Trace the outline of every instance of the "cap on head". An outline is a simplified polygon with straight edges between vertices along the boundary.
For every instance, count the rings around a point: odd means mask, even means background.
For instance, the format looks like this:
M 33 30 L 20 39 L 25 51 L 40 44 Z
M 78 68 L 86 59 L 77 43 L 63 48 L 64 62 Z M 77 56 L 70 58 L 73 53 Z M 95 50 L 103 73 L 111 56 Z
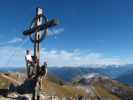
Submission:
M 26 50 L 26 54 L 29 54 L 30 52 L 30 50 Z

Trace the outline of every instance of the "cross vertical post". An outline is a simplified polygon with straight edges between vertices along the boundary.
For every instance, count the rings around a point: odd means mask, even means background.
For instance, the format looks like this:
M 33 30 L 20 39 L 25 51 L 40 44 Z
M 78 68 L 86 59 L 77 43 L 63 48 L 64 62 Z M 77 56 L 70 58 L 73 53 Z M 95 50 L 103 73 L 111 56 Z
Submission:
M 37 29 L 35 33 L 35 37 L 34 41 L 35 39 L 34 46 L 34 57 L 36 57 L 37 61 L 37 66 L 34 67 L 39 67 L 40 63 L 40 44 L 39 40 L 41 36 L 41 31 L 40 31 Z M 42 16 L 38 17 L 39 15 L 43 15 L 43 9 L 39 8 L 36 8 L 36 18 L 37 18 L 35 22 L 35 27 L 36 27 L 42 24 L 42 17 L 40 17 Z M 38 68 L 34 68 L 36 69 L 35 71 L 36 73 Z
M 35 65 L 34 66 L 35 68 L 34 69 L 36 77 L 40 68 L 40 42 L 39 41 L 41 37 L 41 31 L 37 29 L 35 31 L 35 35 L 34 39 L 35 37 L 34 41 L 35 39 L 34 44 L 34 56 L 37 61 Z M 41 25 L 42 25 L 42 21 L 43 19 L 41 15 L 43 15 L 43 9 L 39 8 L 36 8 L 36 14 L 35 27 L 37 27 Z M 40 83 L 40 80 L 38 80 L 37 84 L 36 82 L 36 87 L 33 93 L 33 98 L 31 99 L 35 100 L 39 100 L 40 96 L 40 85 L 42 85 L 38 83 Z M 38 17 L 39 16 L 41 17 Z
M 41 38 L 41 32 L 37 30 L 36 29 L 35 39 L 36 41 L 34 47 L 34 56 L 36 56 L 39 61 L 40 58 L 40 46 L 39 41 L 38 43 L 40 36 Z M 43 15 L 43 10 L 39 8 L 36 9 L 36 13 L 37 15 L 35 16 Z M 38 17 L 40 18 L 37 18 L 36 22 L 36 26 L 38 26 L 42 24 L 42 17 Z

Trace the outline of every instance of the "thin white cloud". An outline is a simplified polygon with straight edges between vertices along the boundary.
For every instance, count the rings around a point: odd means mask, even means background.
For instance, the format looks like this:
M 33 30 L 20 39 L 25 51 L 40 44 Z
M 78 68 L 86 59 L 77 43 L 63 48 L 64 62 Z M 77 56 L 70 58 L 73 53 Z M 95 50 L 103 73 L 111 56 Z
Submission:
M 8 41 L 6 42 L 10 44 L 22 42 L 22 38 L 16 37 L 17 38 L 12 38 L 14 39 Z
M 5 42 L 0 43 L 0 46 L 3 46 L 11 44 L 19 43 L 23 41 L 23 39 L 19 37 L 16 37 L 12 39 Z
M 0 47 L 0 51 L 1 49 L 0 54 L 2 59 L 0 61 L 0 67 L 6 67 L 10 66 L 15 67 L 19 67 L 24 66 L 24 60 L 25 50 L 21 48 L 13 47 L 9 46 L 11 47 L 7 46 L 3 46 L 5 47 Z
M 41 63 L 45 62 L 43 61 L 48 61 L 48 65 L 51 66 L 59 66 L 57 67 L 66 66 L 74 66 L 74 67 L 82 65 L 91 65 L 93 67 L 101 67 L 103 65 L 122 65 L 126 64 L 133 63 L 133 59 L 132 58 L 128 59 L 128 57 L 126 60 L 119 57 L 105 57 L 102 53 L 90 52 L 82 51 L 78 49 L 74 49 L 73 51 L 59 50 L 48 50 L 44 48 L 42 48 L 41 55 Z M 25 66 L 25 58 L 24 60 L 25 53 L 25 49 L 21 48 L 11 47 L 1 47 L 0 50 L 1 50 L 0 54 L 2 59 L 1 58 L 0 65 L 1 66 L 15 66 L 20 67 Z
M 133 62 L 123 59 L 116 57 L 118 58 L 112 57 L 104 57 L 104 55 L 102 53 L 88 52 L 81 51 L 76 49 L 76 50 L 71 51 L 59 50 L 61 51 L 56 50 L 52 50 L 48 51 L 49 50 L 44 49 L 42 53 L 43 57 L 48 60 L 50 66 L 74 66 L 87 65 L 85 66 L 90 65 L 97 65 L 97 67 L 104 65 L 122 65 L 126 64 L 133 63 Z M 43 60 L 45 59 L 43 58 L 42 58 Z

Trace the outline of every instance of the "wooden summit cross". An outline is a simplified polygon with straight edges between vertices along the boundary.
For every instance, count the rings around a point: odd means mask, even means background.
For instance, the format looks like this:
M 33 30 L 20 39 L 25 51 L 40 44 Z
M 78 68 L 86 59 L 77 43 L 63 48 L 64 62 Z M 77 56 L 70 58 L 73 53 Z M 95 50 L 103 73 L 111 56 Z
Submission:
M 42 40 L 46 37 L 48 28 L 52 27 L 58 24 L 58 20 L 56 19 L 48 20 L 46 16 L 44 15 L 43 10 L 42 8 L 37 8 L 36 11 L 36 17 L 32 20 L 31 25 L 28 29 L 23 32 L 23 35 L 31 37 L 30 38 L 30 39 L 34 44 L 34 62 L 36 63 L 32 63 L 35 65 L 31 66 L 29 66 L 27 63 L 27 67 L 31 67 L 33 68 L 34 72 L 34 74 L 33 74 L 29 77 L 28 72 L 30 71 L 27 71 L 27 75 L 29 79 L 30 77 L 31 79 L 33 75 L 37 76 L 38 72 L 40 69 L 40 44 Z M 33 92 L 33 96 L 32 100 L 41 100 L 38 98 L 40 98 L 39 94 L 41 93 L 39 93 L 40 89 L 40 85 L 39 81 L 41 80 L 37 80 L 38 82 L 36 84 L 35 91 Z M 27 70 L 29 70 L 28 68 Z

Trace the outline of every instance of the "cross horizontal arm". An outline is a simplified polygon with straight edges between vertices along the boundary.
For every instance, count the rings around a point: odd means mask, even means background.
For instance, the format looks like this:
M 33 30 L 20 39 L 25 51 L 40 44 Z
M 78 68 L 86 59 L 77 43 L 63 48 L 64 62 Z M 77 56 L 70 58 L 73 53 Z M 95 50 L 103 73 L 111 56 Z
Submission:
M 51 20 L 46 23 L 46 27 L 48 28 L 53 27 L 59 24 L 59 20 L 57 19 L 53 19 Z
M 31 35 L 33 33 L 37 31 L 41 31 L 45 29 L 45 28 L 49 28 L 54 26 L 60 23 L 59 22 L 57 19 L 53 19 L 49 21 L 45 24 L 40 25 L 29 29 L 23 32 L 23 35 L 28 36 L 26 35 Z

